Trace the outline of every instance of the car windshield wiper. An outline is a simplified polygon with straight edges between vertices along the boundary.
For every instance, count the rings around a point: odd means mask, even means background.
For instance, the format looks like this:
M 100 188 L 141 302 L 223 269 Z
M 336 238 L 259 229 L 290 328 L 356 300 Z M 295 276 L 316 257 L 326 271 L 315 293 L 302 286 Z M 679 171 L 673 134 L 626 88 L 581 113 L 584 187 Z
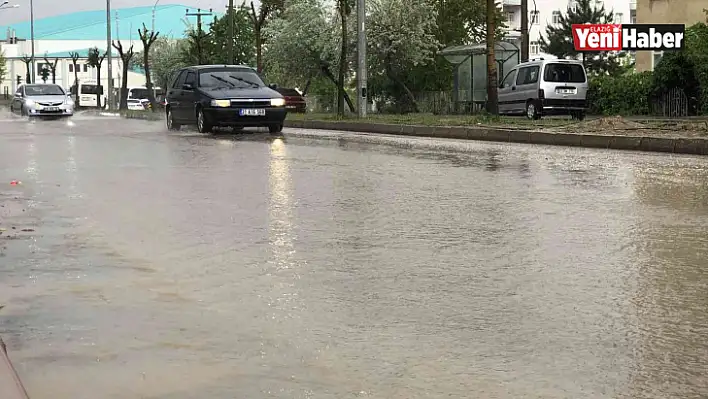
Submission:
M 230 85 L 233 87 L 237 86 L 234 83 L 227 80 L 219 76 L 212 74 L 208 75 L 222 82 Z
M 246 79 L 233 75 L 229 75 L 229 77 L 230 77 L 241 82 L 251 85 L 255 87 L 260 87 L 260 84 L 256 83 Z

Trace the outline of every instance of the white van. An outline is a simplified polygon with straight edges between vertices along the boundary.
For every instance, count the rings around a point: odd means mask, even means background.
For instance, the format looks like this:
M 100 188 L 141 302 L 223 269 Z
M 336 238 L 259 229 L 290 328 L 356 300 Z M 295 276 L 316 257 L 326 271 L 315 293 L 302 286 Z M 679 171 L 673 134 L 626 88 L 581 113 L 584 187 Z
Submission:
M 581 120 L 585 118 L 587 107 L 587 97 L 588 85 L 586 71 L 581 61 L 556 59 L 548 60 L 541 58 L 516 65 L 502 80 L 498 90 L 499 108 L 499 113 L 505 115 L 525 115 L 530 119 L 535 120 L 547 115 L 569 115 L 576 119 Z

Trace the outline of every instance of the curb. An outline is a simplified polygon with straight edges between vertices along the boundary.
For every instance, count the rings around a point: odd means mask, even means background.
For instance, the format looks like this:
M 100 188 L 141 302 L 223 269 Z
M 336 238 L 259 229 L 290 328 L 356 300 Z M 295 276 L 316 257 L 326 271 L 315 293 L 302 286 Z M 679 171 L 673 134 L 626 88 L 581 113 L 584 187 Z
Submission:
M 286 120 L 283 126 L 293 128 L 314 129 L 385 134 L 407 136 L 459 139 L 485 141 L 581 147 L 653 152 L 664 152 L 681 154 L 708 155 L 708 139 L 700 138 L 680 138 L 602 135 L 566 133 L 554 133 L 538 131 L 489 128 L 404 125 L 359 122 L 301 121 L 290 121 Z
M 133 113 L 121 114 L 120 116 L 127 119 L 136 119 L 152 121 L 158 121 L 163 120 L 162 114 L 157 114 L 152 112 L 148 113 L 147 111 L 144 113 Z

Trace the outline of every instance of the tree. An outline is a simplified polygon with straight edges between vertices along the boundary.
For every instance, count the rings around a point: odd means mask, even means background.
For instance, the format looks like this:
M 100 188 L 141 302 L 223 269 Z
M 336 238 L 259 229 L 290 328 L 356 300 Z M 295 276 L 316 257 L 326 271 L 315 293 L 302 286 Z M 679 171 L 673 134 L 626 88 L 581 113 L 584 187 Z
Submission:
M 69 54 L 70 56 L 73 68 L 75 80 L 73 86 L 75 89 L 75 104 L 79 105 L 79 100 L 78 83 L 79 85 L 78 76 L 78 61 L 80 57 L 79 53 L 77 52 L 70 52 Z
M 486 108 L 487 112 L 493 115 L 498 115 L 498 90 L 497 86 L 498 76 L 495 54 L 496 37 L 495 33 L 496 29 L 496 21 L 495 17 L 497 5 L 495 0 L 487 0 L 487 13 L 486 36 L 486 41 L 487 57 L 486 61 L 487 77 L 487 95 Z
M 183 59 L 189 64 L 203 65 L 203 64 L 207 63 L 209 45 L 210 41 L 209 34 L 197 29 L 192 28 L 186 33 L 188 46 L 185 47 L 183 51 Z
M 55 58 L 53 62 L 51 62 L 45 54 L 44 59 L 44 60 L 46 64 L 47 65 L 52 77 L 52 83 L 56 85 L 56 70 L 59 58 Z
M 101 72 L 102 64 L 108 52 L 101 54 L 100 50 L 96 47 L 89 49 L 87 63 L 91 68 L 96 68 L 97 72 L 97 86 L 98 88 L 96 96 L 97 98 L 97 107 L 100 108 L 102 107 L 101 101 L 101 97 L 103 93 L 103 87 L 101 83 Z
M 122 77 L 121 82 L 120 95 L 119 110 L 127 109 L 127 101 L 128 91 L 127 87 L 128 83 L 128 74 L 131 62 L 132 57 L 134 56 L 133 45 L 131 44 L 129 48 L 125 51 L 120 40 L 112 42 L 112 46 L 117 50 L 122 62 Z
M 229 64 L 228 53 L 223 50 L 228 48 L 229 34 L 229 18 L 234 18 L 234 38 L 233 42 L 234 60 L 236 64 L 250 65 L 257 64 L 256 47 L 255 43 L 256 39 L 249 9 L 243 6 L 228 11 L 225 15 L 220 18 L 215 18 L 210 27 L 207 37 L 207 59 L 210 64 Z
M 607 12 L 602 4 L 592 0 L 577 0 L 575 8 L 568 7 L 565 13 L 561 13 L 558 24 L 549 24 L 546 28 L 546 37 L 540 36 L 540 50 L 562 59 L 570 57 L 575 59 L 581 58 L 588 72 L 594 74 L 604 74 L 617 75 L 624 72 L 628 69 L 622 66 L 618 60 L 625 55 L 608 52 L 579 52 L 575 50 L 573 43 L 572 24 L 600 24 L 613 23 L 614 15 L 612 11 Z
M 268 17 L 284 8 L 284 0 L 261 0 L 261 4 L 257 12 L 253 0 L 250 4 L 251 13 L 250 15 L 253 25 L 253 29 L 256 51 L 256 60 L 257 70 L 260 74 L 263 69 L 263 61 L 262 57 L 263 43 L 263 30 L 268 21 Z
M 428 0 L 375 0 L 369 2 L 371 9 L 367 31 L 368 51 L 371 61 L 369 62 L 371 74 L 384 76 L 397 86 L 414 112 L 420 112 L 414 94 L 407 85 L 403 77 L 413 68 L 422 64 L 429 64 L 440 46 L 436 36 L 437 27 L 435 21 L 436 11 Z
M 149 53 L 149 60 L 151 79 L 158 86 L 164 88 L 168 86 L 176 71 L 183 67 L 190 65 L 189 59 L 185 59 L 184 55 L 188 50 L 189 44 L 187 40 L 183 39 L 170 39 L 162 37 L 156 40 L 151 47 Z M 131 60 L 131 65 L 139 67 L 144 69 L 144 54 L 138 51 Z
M 268 74 L 279 73 L 280 83 L 292 86 L 308 87 L 310 81 L 319 81 L 320 76 L 333 84 L 338 92 L 340 87 L 339 82 L 333 71 L 337 70 L 340 52 L 339 25 L 336 20 L 326 13 L 317 0 L 300 0 L 289 3 L 280 16 L 272 20 L 263 32 L 269 39 L 266 61 L 268 66 Z M 355 106 L 342 86 L 345 100 L 352 113 Z M 355 43 L 349 41 L 348 47 L 353 48 Z
M 337 0 L 337 9 L 341 25 L 340 28 L 340 48 L 338 78 L 337 114 L 343 117 L 344 113 L 345 90 L 344 86 L 348 68 L 347 56 L 348 54 L 348 48 L 347 44 L 348 38 L 347 21 L 352 9 L 352 0 Z
M 152 106 L 151 109 L 155 112 L 157 108 L 153 86 L 151 79 L 150 72 L 149 56 L 151 47 L 158 38 L 160 32 L 150 31 L 149 32 L 144 23 L 143 28 L 138 30 L 139 36 L 143 46 L 143 63 L 145 71 L 146 87 L 148 94 L 148 98 Z
M 26 67 L 26 82 L 27 84 L 31 83 L 31 69 L 32 61 L 33 61 L 31 57 L 27 55 L 23 55 L 21 58 Z
M 0 51 L 0 82 L 4 81 L 5 78 L 7 73 L 7 68 L 6 59 L 3 51 Z

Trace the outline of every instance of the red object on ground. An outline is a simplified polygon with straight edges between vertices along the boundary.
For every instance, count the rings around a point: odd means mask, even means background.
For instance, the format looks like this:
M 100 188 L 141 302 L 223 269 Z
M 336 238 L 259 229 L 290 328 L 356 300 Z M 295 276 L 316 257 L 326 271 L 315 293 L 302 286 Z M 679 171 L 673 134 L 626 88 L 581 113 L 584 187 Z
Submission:
M 6 348 L 4 343 L 0 337 L 0 397 L 4 399 L 30 399 L 7 355 Z

